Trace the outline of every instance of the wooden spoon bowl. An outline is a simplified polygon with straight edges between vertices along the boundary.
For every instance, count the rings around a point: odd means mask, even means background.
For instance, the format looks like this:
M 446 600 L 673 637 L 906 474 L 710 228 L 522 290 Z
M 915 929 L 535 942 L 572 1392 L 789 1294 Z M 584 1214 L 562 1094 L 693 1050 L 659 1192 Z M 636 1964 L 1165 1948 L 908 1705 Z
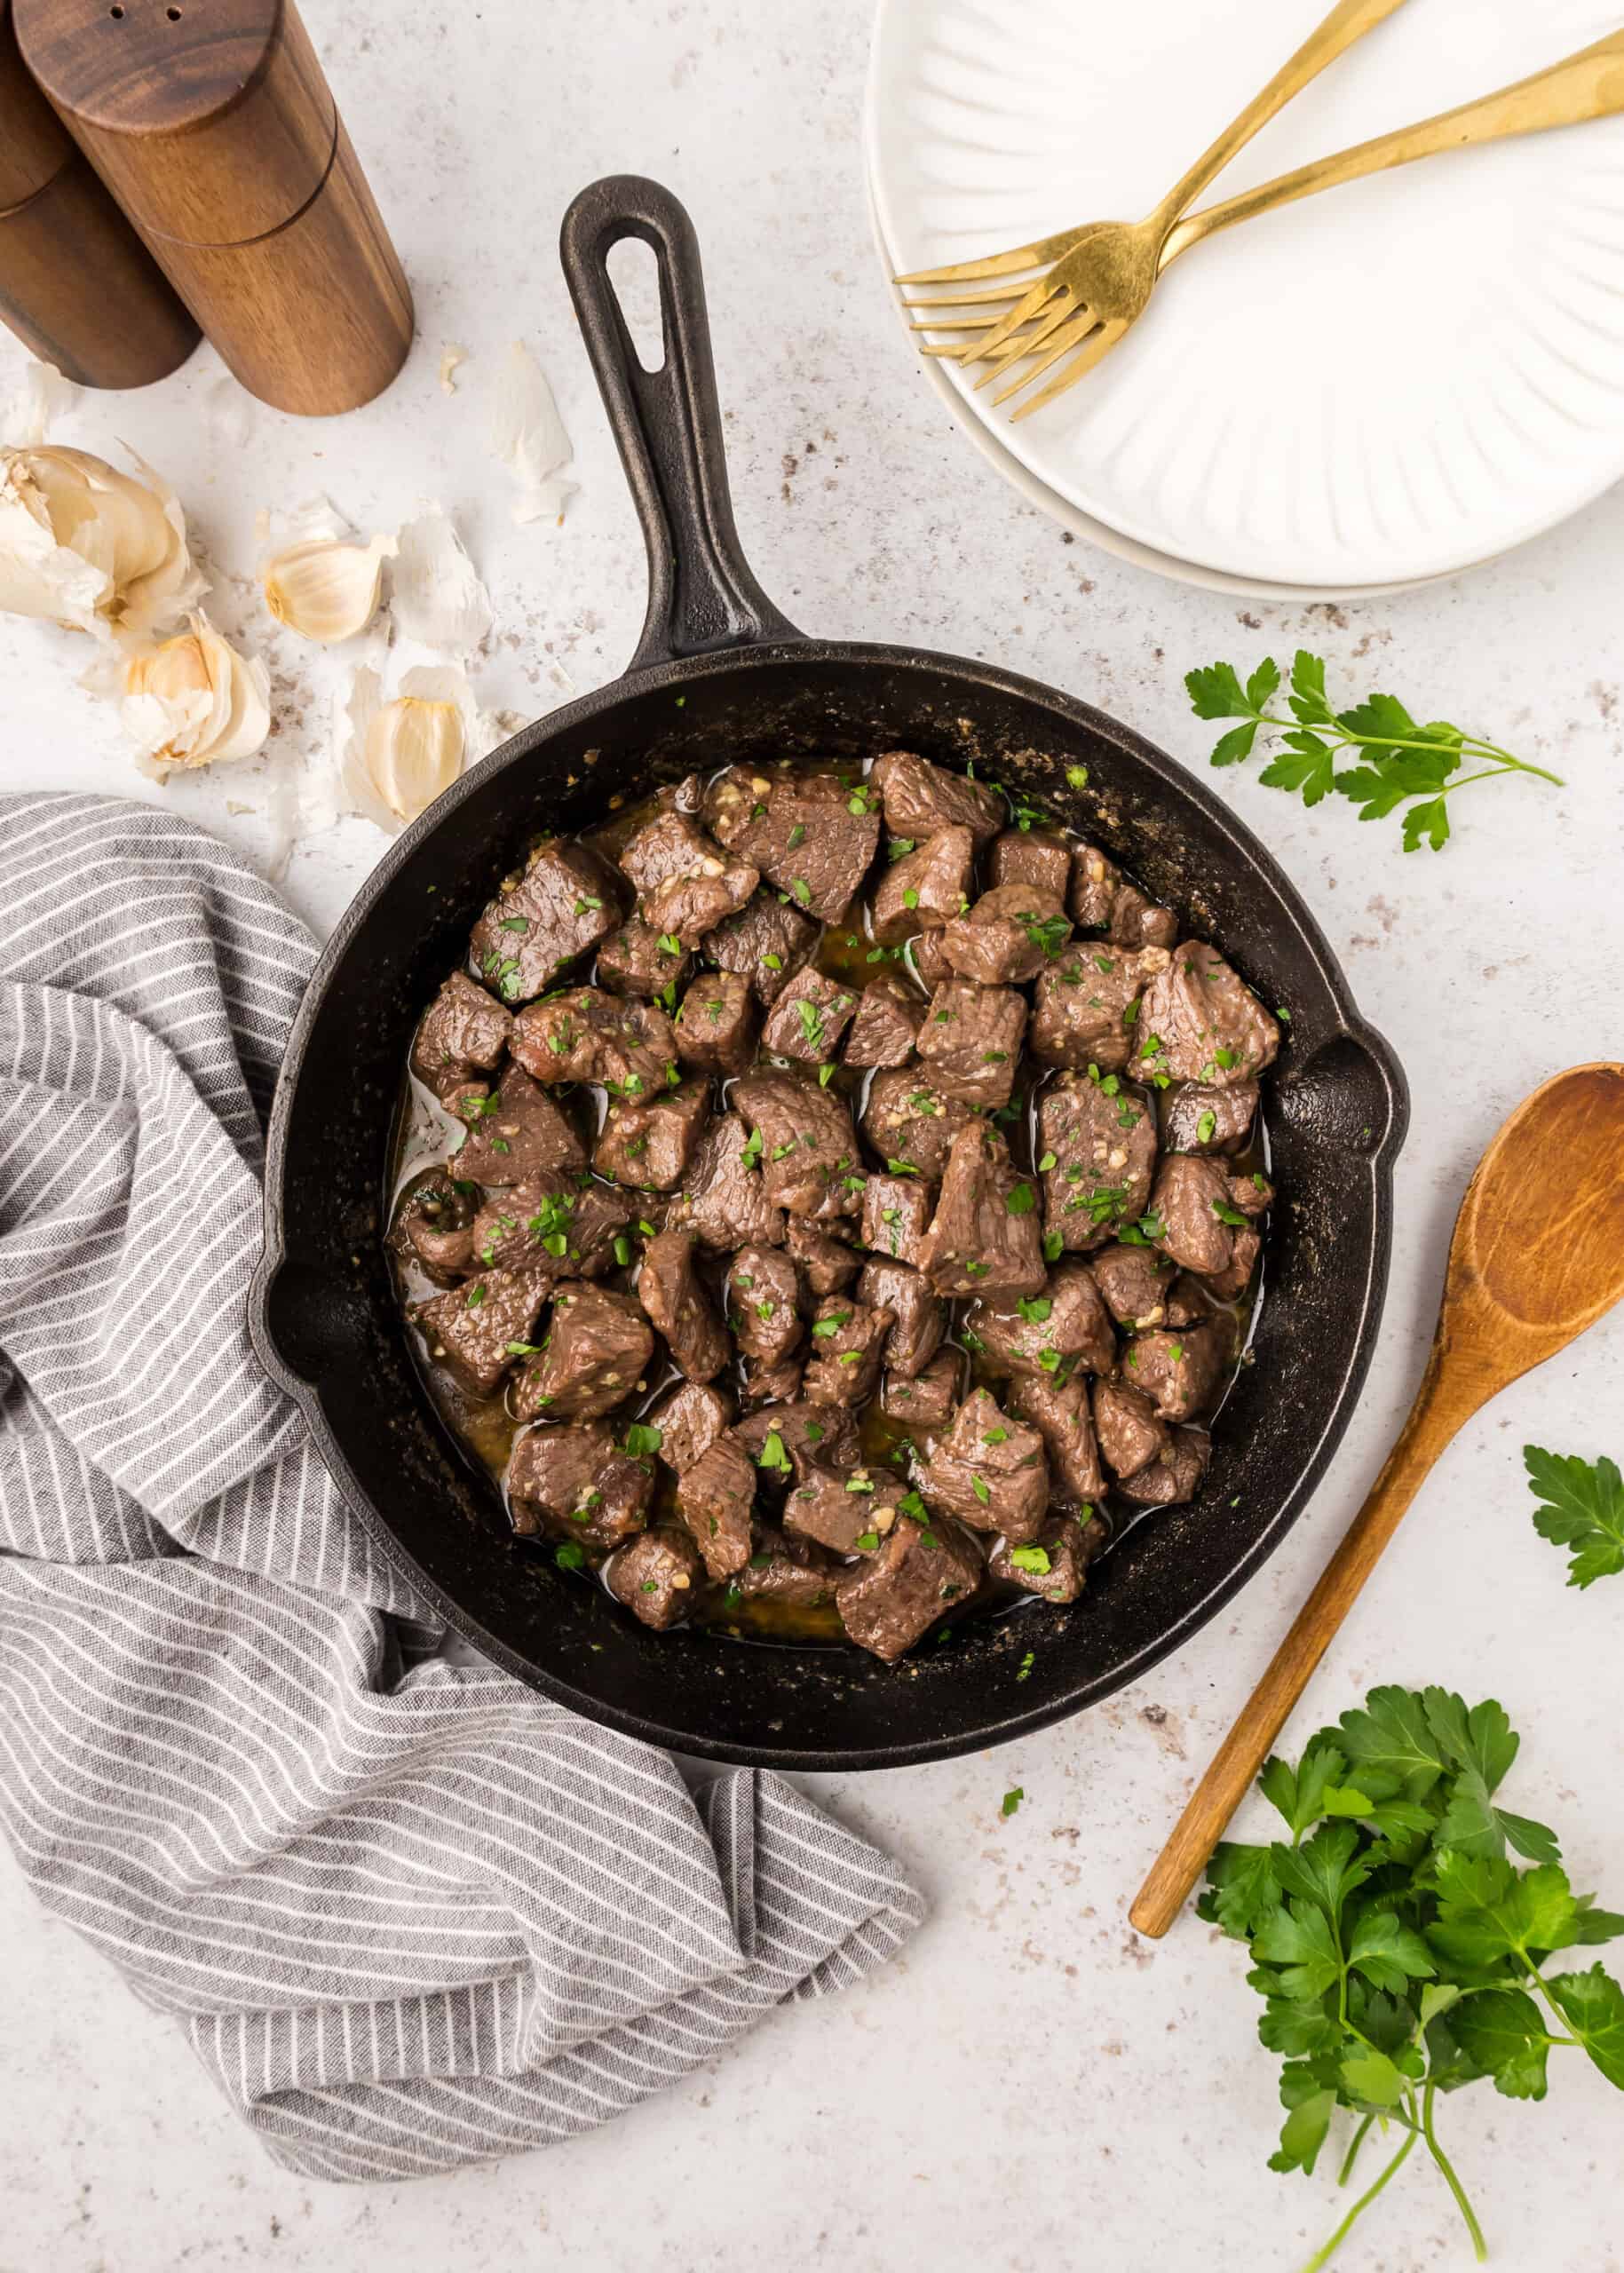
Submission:
M 1521 1104 L 1493 1138 L 1466 1192 L 1452 1240 L 1441 1310 L 1426 1373 L 1409 1417 L 1382 1472 L 1249 1701 L 1196 1790 L 1129 1912 L 1139 1932 L 1159 1938 L 1171 1925 L 1353 1602 L 1430 1469 L 1465 1422 L 1502 1388 L 1556 1354 L 1624 1298 L 1624 1065 L 1599 1062 L 1555 1075 Z

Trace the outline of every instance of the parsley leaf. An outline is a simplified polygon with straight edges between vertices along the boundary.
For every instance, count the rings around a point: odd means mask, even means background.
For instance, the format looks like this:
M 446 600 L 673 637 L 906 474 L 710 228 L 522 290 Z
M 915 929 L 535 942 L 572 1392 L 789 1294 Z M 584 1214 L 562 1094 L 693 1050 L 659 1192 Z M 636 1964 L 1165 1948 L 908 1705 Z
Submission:
M 1401 842 L 1406 852 L 1425 843 L 1441 851 L 1452 832 L 1447 797 L 1467 786 L 1518 772 L 1563 787 L 1560 777 L 1445 720 L 1420 724 L 1397 698 L 1375 692 L 1347 709 L 1336 711 L 1326 693 L 1326 662 L 1305 649 L 1298 651 L 1292 669 L 1287 716 L 1269 708 L 1281 686 L 1281 672 L 1272 658 L 1265 658 L 1243 685 L 1235 666 L 1224 661 L 1190 672 L 1184 680 L 1195 717 L 1208 721 L 1240 720 L 1217 741 L 1209 762 L 1219 768 L 1243 763 L 1253 756 L 1260 734 L 1280 737 L 1260 780 L 1296 796 L 1311 809 L 1335 793 L 1352 800 L 1362 820 L 1382 820 L 1402 809 Z M 1360 763 L 1339 771 L 1335 760 L 1343 750 L 1356 754 Z
M 1590 1464 L 1577 1455 L 1558 1455 L 1530 1444 L 1523 1451 L 1531 1488 L 1541 1503 L 1533 1519 L 1541 1537 L 1572 1550 L 1568 1584 L 1583 1589 L 1599 1578 L 1624 1572 L 1624 1480 L 1616 1464 L 1604 1455 Z

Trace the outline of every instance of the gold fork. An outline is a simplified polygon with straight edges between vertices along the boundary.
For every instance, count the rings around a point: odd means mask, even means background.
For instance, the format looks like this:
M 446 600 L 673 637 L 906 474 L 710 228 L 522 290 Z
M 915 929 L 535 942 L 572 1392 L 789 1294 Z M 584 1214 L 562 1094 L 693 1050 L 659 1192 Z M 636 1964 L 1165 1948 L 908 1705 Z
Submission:
M 985 384 L 1007 363 L 1034 351 L 1068 320 L 1088 319 L 1117 337 L 1140 314 L 1155 283 L 1167 240 L 1180 217 L 1245 145 L 1300 91 L 1357 41 L 1403 5 L 1405 0 L 1340 0 L 1319 27 L 1143 221 L 1090 223 L 992 257 L 897 278 L 899 286 L 983 281 L 1044 266 L 1048 272 L 1015 295 L 1017 305 L 994 321 L 987 337 L 974 345 L 925 350 L 969 360 L 1003 356 L 978 384 Z M 966 292 L 908 305 L 927 308 L 987 303 L 989 296 Z
M 1444 113 L 1312 162 L 1177 222 L 1163 242 L 1158 272 L 1216 232 L 1321 191 L 1430 156 L 1624 113 L 1624 31 L 1619 31 L 1519 82 Z M 1048 345 L 1034 368 L 1019 375 L 993 399 L 999 403 L 1037 380 L 1061 358 L 1073 353 L 1072 364 L 1011 416 L 1022 419 L 1061 394 L 1107 355 L 1134 321 L 1105 321 L 1089 308 L 1066 321 L 1007 343 L 993 374 Z M 988 330 L 989 339 L 957 351 L 968 360 L 988 353 L 1002 318 L 986 315 L 960 321 Z

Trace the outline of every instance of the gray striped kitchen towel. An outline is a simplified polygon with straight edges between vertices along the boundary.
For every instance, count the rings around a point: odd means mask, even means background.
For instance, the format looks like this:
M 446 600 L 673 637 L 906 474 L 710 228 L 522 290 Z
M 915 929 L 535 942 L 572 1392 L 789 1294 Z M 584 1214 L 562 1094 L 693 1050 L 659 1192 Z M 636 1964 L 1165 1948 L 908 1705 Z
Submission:
M 740 1771 L 717 1778 L 694 1802 L 669 1759 L 557 1707 L 497 1670 L 441 1661 L 427 1615 L 345 1509 L 286 1400 L 257 1371 L 245 1332 L 245 1293 L 257 1247 L 263 1115 L 314 951 L 301 925 L 234 852 L 161 809 L 80 795 L 0 798 L 0 1822 L 40 1900 L 120 1967 L 139 1997 L 178 2019 L 210 2073 L 280 2162 L 311 2177 L 391 2181 L 546 2142 L 602 2122 L 704 2061 L 775 2004 L 844 1988 L 892 1953 L 921 1918 L 921 1902 L 894 1865 L 773 1776 Z

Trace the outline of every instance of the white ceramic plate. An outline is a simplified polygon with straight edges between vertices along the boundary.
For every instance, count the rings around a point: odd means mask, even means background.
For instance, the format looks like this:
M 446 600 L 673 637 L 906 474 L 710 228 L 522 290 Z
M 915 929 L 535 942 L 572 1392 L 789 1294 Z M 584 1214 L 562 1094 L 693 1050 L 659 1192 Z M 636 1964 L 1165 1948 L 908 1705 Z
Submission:
M 1434 161 L 1301 203 L 1197 249 L 1168 274 L 1145 318 L 1103 368 L 1036 416 L 1013 425 L 949 367 L 945 377 L 963 408 L 1046 490 L 1143 548 L 1244 582 L 1342 589 L 1399 584 L 1452 573 L 1541 534 L 1624 475 L 1624 118 Z M 1319 18 L 1321 0 L 1172 0 L 1131 8 L 1120 0 L 880 0 L 870 85 L 872 186 L 884 242 L 909 269 L 974 257 L 1085 218 L 1144 211 Z M 1412 0 L 1274 121 L 1221 180 L 1220 194 L 1500 85 L 1619 28 L 1618 12 L 1573 0 Z
M 919 362 L 958 428 L 986 461 L 1018 495 L 1087 543 L 1163 577 L 1203 590 L 1277 604 L 1335 601 L 1353 603 L 1377 598 L 1445 579 L 1417 578 L 1371 586 L 1295 585 L 1241 577 L 1155 550 L 1080 510 L 1042 482 L 1007 449 L 996 431 L 967 408 L 963 392 L 954 384 L 945 363 L 922 357 Z M 902 266 L 887 242 L 881 225 L 870 173 L 868 202 L 871 224 L 886 278 L 892 278 Z M 892 285 L 891 294 L 900 323 L 908 330 L 909 321 L 900 292 Z

